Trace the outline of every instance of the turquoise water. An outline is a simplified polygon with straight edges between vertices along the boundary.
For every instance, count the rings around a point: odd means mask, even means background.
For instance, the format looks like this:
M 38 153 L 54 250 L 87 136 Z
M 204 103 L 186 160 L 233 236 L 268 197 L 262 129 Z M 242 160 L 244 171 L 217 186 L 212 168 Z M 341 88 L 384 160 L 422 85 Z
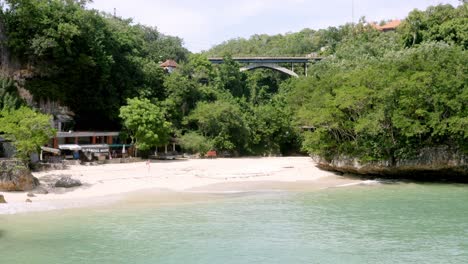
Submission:
M 231 195 L 213 201 L 166 205 L 151 203 L 151 199 L 141 204 L 129 203 L 108 208 L 69 210 L 31 214 L 0 216 L 0 263 L 187 263 L 468 263 L 468 185 L 412 184 L 394 184 L 377 186 L 336 188 L 310 192 L 288 192 L 250 193 Z

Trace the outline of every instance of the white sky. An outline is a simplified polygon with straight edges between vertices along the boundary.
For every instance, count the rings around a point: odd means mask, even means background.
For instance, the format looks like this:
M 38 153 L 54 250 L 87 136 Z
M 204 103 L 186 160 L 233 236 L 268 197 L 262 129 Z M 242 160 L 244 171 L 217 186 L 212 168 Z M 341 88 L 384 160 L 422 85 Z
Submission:
M 247 38 L 254 34 L 274 34 L 300 31 L 304 28 L 320 29 L 330 26 L 338 26 L 352 21 L 354 4 L 354 22 L 364 15 L 368 21 L 376 21 L 399 18 L 403 18 L 412 10 L 416 8 L 422 10 L 431 5 L 448 3 L 457 6 L 460 1 L 456 0 L 326 0 L 319 1 L 315 0 L 211 0 L 204 1 L 183 0 L 96 0 L 87 6 L 113 14 L 115 8 L 118 16 L 125 18 L 132 18 L 134 22 L 157 27 L 160 32 L 170 35 L 181 37 L 184 41 L 185 47 L 194 52 L 208 49 L 212 46 L 226 40 L 239 37 Z

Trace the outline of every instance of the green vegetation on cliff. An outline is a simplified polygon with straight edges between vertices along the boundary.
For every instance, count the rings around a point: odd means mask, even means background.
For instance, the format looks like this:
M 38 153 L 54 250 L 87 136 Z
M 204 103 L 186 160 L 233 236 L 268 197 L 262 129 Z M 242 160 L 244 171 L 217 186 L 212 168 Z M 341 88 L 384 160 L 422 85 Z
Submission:
M 118 113 L 120 106 L 124 104 L 127 98 L 140 94 L 148 94 L 159 98 L 164 96 L 163 85 L 163 71 L 157 62 L 167 59 L 185 60 L 188 52 L 182 45 L 181 39 L 163 35 L 153 28 L 135 24 L 128 20 L 99 13 L 95 10 L 84 9 L 87 1 L 59 0 L 6 0 L 1 12 L 7 35 L 7 46 L 14 57 L 20 61 L 33 77 L 26 80 L 26 87 L 32 94 L 36 100 L 47 99 L 58 101 L 72 109 L 76 115 L 77 129 L 97 128 L 102 129 L 115 129 L 119 127 Z
M 289 102 L 295 106 L 297 121 L 302 124 L 314 127 L 313 132 L 307 133 L 303 146 L 309 152 L 330 158 L 339 155 L 358 157 L 363 160 L 379 160 L 383 159 L 394 160 L 407 158 L 422 148 L 444 145 L 467 148 L 466 140 L 468 136 L 468 93 L 466 75 L 467 69 L 468 53 L 460 47 L 439 43 L 428 42 L 413 48 L 400 51 L 389 52 L 378 58 L 362 58 L 343 67 L 343 61 L 331 60 L 314 67 L 315 72 L 312 77 L 299 80 L 294 83 Z
M 130 131 L 142 150 L 166 143 L 171 135 L 180 138 L 182 146 L 191 151 L 205 151 L 210 147 L 235 154 L 287 154 L 302 150 L 328 158 L 342 155 L 356 157 L 363 161 L 406 159 L 425 147 L 445 145 L 463 152 L 468 152 L 467 82 L 468 4 L 463 3 L 456 7 L 445 5 L 430 7 L 425 11 L 414 10 L 395 32 L 380 32 L 364 21 L 320 30 L 305 29 L 297 33 L 271 36 L 255 35 L 248 39 L 229 40 L 201 54 L 190 54 L 183 48 L 181 39 L 162 35 L 155 29 L 85 8 L 88 1 L 58 0 L 5 0 L 0 12 L 7 37 L 6 45 L 12 56 L 22 62 L 26 73 L 25 87 L 37 100 L 45 98 L 61 102 L 75 112 L 76 129 L 120 129 L 122 124 Z M 246 72 L 239 72 L 240 65 L 232 60 L 232 56 L 303 56 L 315 52 L 325 59 L 310 65 L 307 78 L 302 69 L 296 69 L 301 78 L 293 79 L 281 73 L 263 69 Z M 172 74 L 165 73 L 158 63 L 166 59 L 175 59 L 180 65 Z M 11 89 L 1 88 L 0 103 L 11 105 Z M 206 56 L 222 56 L 226 59 L 222 65 L 211 65 Z M 308 127 L 311 131 L 302 134 L 299 127 Z
M 393 162 L 410 158 L 426 147 L 446 146 L 464 153 L 468 153 L 468 87 L 467 69 L 468 55 L 466 50 L 468 5 L 464 4 L 455 9 L 449 5 L 432 7 L 425 11 L 413 11 L 403 23 L 396 33 L 379 33 L 366 26 L 356 26 L 354 36 L 344 40 L 338 44 L 336 54 L 311 67 L 309 77 L 300 79 L 290 83 L 289 104 L 294 110 L 296 123 L 312 127 L 312 131 L 305 134 L 303 149 L 311 153 L 329 159 L 341 156 L 358 158 L 362 161 L 379 160 L 389 160 Z

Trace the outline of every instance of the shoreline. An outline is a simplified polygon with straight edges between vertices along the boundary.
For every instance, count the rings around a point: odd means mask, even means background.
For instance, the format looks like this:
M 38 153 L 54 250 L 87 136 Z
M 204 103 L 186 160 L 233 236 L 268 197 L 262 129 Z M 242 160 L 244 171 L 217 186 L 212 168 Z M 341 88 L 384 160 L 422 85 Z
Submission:
M 101 205 L 118 202 L 130 196 L 136 196 L 140 193 L 167 194 L 177 200 L 175 197 L 199 193 L 208 194 L 212 193 L 255 192 L 266 190 L 299 191 L 315 190 L 349 184 L 360 183 L 359 179 L 347 179 L 330 172 L 318 169 L 315 162 L 308 157 L 272 157 L 264 158 L 195 159 L 168 161 L 152 161 L 149 165 L 145 162 L 89 166 L 77 165 L 65 170 L 55 170 L 33 173 L 40 181 L 42 186 L 49 191 L 48 195 L 34 192 L 35 197 L 27 197 L 28 192 L 1 192 L 8 204 L 0 204 L 0 214 L 9 214 L 22 213 Z M 61 176 L 69 176 L 82 182 L 82 186 L 68 189 L 51 187 Z M 26 199 L 30 199 L 33 203 L 25 203 Z

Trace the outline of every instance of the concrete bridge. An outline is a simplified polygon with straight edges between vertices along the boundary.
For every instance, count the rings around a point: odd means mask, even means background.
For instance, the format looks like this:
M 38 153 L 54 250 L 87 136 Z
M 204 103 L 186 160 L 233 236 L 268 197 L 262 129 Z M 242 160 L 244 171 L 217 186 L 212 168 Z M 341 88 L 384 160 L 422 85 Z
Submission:
M 255 69 L 260 68 L 267 68 L 275 70 L 289 75 L 295 77 L 299 77 L 294 71 L 294 64 L 302 64 L 304 67 L 306 77 L 307 75 L 307 65 L 312 62 L 321 60 L 321 57 L 232 57 L 233 60 L 243 64 L 248 64 L 245 66 L 241 67 L 240 71 L 246 71 Z M 207 59 L 214 64 L 220 64 L 224 62 L 223 58 L 217 57 Z M 286 64 L 291 64 L 291 70 L 283 66 L 282 65 Z

